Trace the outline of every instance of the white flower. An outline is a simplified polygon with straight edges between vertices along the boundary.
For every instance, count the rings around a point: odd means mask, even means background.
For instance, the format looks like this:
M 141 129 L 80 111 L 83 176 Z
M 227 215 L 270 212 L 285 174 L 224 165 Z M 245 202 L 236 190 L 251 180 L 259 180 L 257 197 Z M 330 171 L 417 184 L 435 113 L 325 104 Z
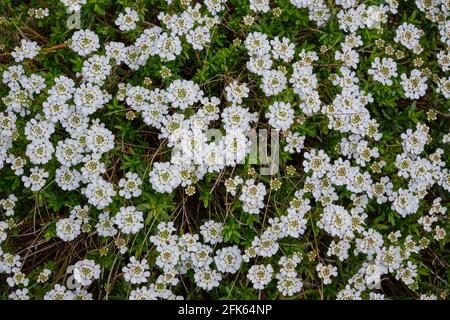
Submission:
M 67 167 L 63 166 L 60 168 L 56 169 L 55 174 L 55 181 L 59 187 L 63 190 L 72 191 L 70 190 L 75 190 L 79 188 L 81 179 L 81 175 L 78 170 L 72 170 Z
M 308 16 L 311 21 L 315 21 L 318 27 L 321 27 L 325 25 L 329 19 L 330 19 L 331 15 L 330 9 L 329 9 L 324 1 L 318 1 L 317 3 L 316 1 L 314 6 L 310 7 L 309 14 Z
M 247 63 L 247 67 L 249 71 L 258 75 L 262 76 L 262 74 L 266 71 L 271 69 L 273 62 L 271 59 L 271 55 L 269 54 L 264 54 L 266 55 L 258 56 L 251 56 L 248 62 Z
M 4 84 L 8 85 L 11 90 L 16 91 L 20 89 L 19 81 L 24 75 L 25 71 L 22 65 L 10 65 L 3 73 L 2 79 Z
M 412 70 L 409 79 L 406 74 L 401 74 L 401 80 L 402 78 L 401 84 L 405 92 L 405 97 L 412 99 L 418 99 L 425 95 L 428 86 L 426 82 L 428 78 L 423 76 L 419 70 L 416 69 Z
M 0 243 L 1 243 L 6 240 L 6 239 L 8 236 L 8 231 L 9 227 L 7 223 L 4 221 L 0 221 Z
M 161 252 L 165 247 L 175 246 L 178 239 L 178 236 L 173 234 L 173 232 L 177 230 L 174 227 L 174 223 L 171 221 L 167 223 L 165 222 L 160 222 L 157 227 L 158 231 L 155 235 L 150 236 L 150 240 L 156 247 L 157 251 Z
M 124 43 L 120 42 L 109 42 L 105 44 L 105 47 L 106 55 L 109 59 L 113 59 L 117 65 L 121 64 L 125 59 L 126 52 L 126 48 Z
M 202 26 L 199 26 L 194 29 L 189 31 L 189 32 L 186 36 L 186 41 L 191 44 L 194 49 L 199 50 L 203 50 L 205 45 L 209 44 L 211 40 L 211 36 L 208 29 Z
M 125 178 L 120 179 L 119 182 L 119 186 L 121 189 L 118 194 L 126 199 L 130 199 L 133 197 L 139 197 L 142 192 L 140 188 L 142 181 L 138 176 L 136 173 L 128 172 L 127 173 L 125 177 Z
M 224 129 L 228 131 L 239 131 L 244 132 L 250 129 L 250 123 L 257 121 L 257 112 L 252 113 L 246 108 L 242 107 L 238 105 L 233 105 L 224 109 L 221 115 L 223 124 L 224 124 Z
M 124 61 L 127 65 L 130 68 L 134 70 L 138 70 L 139 68 L 147 63 L 148 55 L 143 52 L 140 48 L 134 45 L 129 45 L 129 46 L 125 48 Z M 175 57 L 172 58 L 175 59 Z
M 291 131 L 287 134 L 286 139 L 287 144 L 284 148 L 284 151 L 291 153 L 296 153 L 294 152 L 300 153 L 304 146 L 305 137 L 296 132 L 291 132 Z
M 114 219 L 109 216 L 109 213 L 105 212 L 100 214 L 99 213 L 98 222 L 96 225 L 96 229 L 99 235 L 105 237 L 111 237 L 117 234 L 117 230 L 114 226 Z
M 279 275 L 285 274 L 296 273 L 296 269 L 298 265 L 302 260 L 302 258 L 301 253 L 294 253 L 291 257 L 283 256 L 282 256 L 278 262 L 278 264 L 281 268 L 280 269 Z M 278 276 L 277 275 L 277 278 L 278 280 Z
M 110 60 L 108 56 L 95 55 L 86 60 L 83 64 L 82 71 L 82 75 L 84 80 L 89 82 L 98 84 L 102 84 L 110 74 L 111 70 Z
M 403 189 L 399 189 L 398 192 L 394 192 L 390 198 L 391 201 L 393 201 L 392 205 L 392 209 L 399 213 L 403 218 L 410 214 L 416 213 L 419 208 L 419 199 L 413 193 L 408 190 Z
M 89 83 L 82 83 L 79 88 L 77 88 L 74 94 L 74 101 L 78 110 L 80 108 L 83 115 L 87 116 L 93 113 L 98 109 L 102 108 L 108 101 L 109 96 L 98 87 L 100 86 Z
M 335 75 L 335 79 L 333 79 L 333 85 L 337 85 L 341 87 L 341 88 L 352 87 L 356 85 L 359 81 L 358 77 L 357 77 L 355 72 L 351 70 L 347 67 L 343 66 L 339 70 L 342 75 L 343 76 Z
M 130 293 L 129 300 L 157 300 L 157 293 L 149 288 L 148 288 L 145 286 L 143 286 L 143 287 L 135 289 L 133 289 Z
M 54 123 L 38 117 L 30 119 L 25 126 L 25 133 L 27 140 L 33 141 L 34 140 L 39 140 L 41 139 L 46 140 L 50 139 L 50 137 L 54 132 Z M 2 116 L 0 113 L 0 120 Z
M 7 216 L 11 216 L 14 215 L 14 209 L 16 206 L 17 198 L 14 194 L 10 194 L 6 199 L 0 199 L 0 207 L 4 210 L 6 211 L 3 213 Z
M 137 211 L 135 207 L 131 206 L 126 207 L 121 207 L 119 212 L 115 215 L 115 223 L 122 232 L 126 234 L 135 234 L 143 228 L 143 214 L 141 211 Z
M 9 253 L 3 253 L 0 248 L 0 272 L 4 273 L 9 274 L 21 268 L 22 264 L 22 262 L 20 262 L 21 257 L 18 255 L 13 255 Z
M 150 100 L 150 90 L 140 86 L 135 86 L 127 85 L 126 90 L 126 103 L 130 106 L 135 110 L 137 111 L 141 111 L 145 109 L 148 104 L 148 100 Z M 164 101 L 166 98 L 165 91 L 163 91 L 164 93 Z
M 226 97 L 227 101 L 231 102 L 233 104 L 238 104 L 242 103 L 244 98 L 247 98 L 249 93 L 249 89 L 247 85 L 244 83 L 239 83 L 239 82 L 235 80 L 229 84 L 225 87 Z
M 223 241 L 222 231 L 223 229 L 223 224 L 219 222 L 216 222 L 212 220 L 209 220 L 200 226 L 200 232 L 203 237 L 204 241 L 213 245 L 217 243 L 219 243 Z
M 59 220 L 56 224 L 56 233 L 58 237 L 64 241 L 68 242 L 74 240 L 81 232 L 81 222 L 78 220 L 73 219 L 69 218 Z
M 235 130 L 233 131 L 227 131 L 224 141 L 225 164 L 228 166 L 234 166 L 243 162 L 246 156 L 250 151 L 251 142 L 241 130 Z
M 203 93 L 199 86 L 192 81 L 182 80 L 174 80 L 170 85 L 167 90 L 166 96 L 168 100 L 172 105 L 175 108 L 185 109 L 193 105 L 199 101 L 203 97 Z
M 203 244 L 197 244 L 199 245 L 194 245 L 194 248 L 190 250 L 189 249 L 187 250 L 192 251 L 190 255 L 191 256 L 192 264 L 194 269 L 202 269 L 209 266 L 213 261 L 213 258 L 211 257 L 212 251 L 213 253 L 213 248 L 207 245 Z
M 23 288 L 25 289 L 17 289 L 13 292 L 10 294 L 9 294 L 8 298 L 14 300 L 29 300 L 30 298 L 28 293 L 29 293 L 27 288 Z
M 100 48 L 99 39 L 95 33 L 88 29 L 84 30 L 80 30 L 75 32 L 72 37 L 69 45 L 71 49 L 81 56 L 85 56 L 91 53 L 96 51 Z
M 36 164 L 45 164 L 51 160 L 54 150 L 53 146 L 49 140 L 43 139 L 34 140 L 27 145 L 26 154 L 30 160 L 31 163 Z
M 80 111 L 74 106 L 73 106 L 69 112 L 67 117 L 61 121 L 61 124 L 66 131 L 71 135 L 71 137 L 76 139 L 80 137 L 88 128 L 89 118 Z
M 258 32 L 251 32 L 253 33 L 249 33 L 245 41 L 245 46 L 251 56 L 262 56 L 269 53 L 271 48 L 270 47 L 270 43 L 266 35 L 262 33 Z
M 83 181 L 84 182 L 91 182 L 95 180 L 102 174 L 106 172 L 106 168 L 104 164 L 100 162 L 101 155 L 97 154 L 93 154 L 85 157 L 83 161 L 84 161 L 84 164 L 81 170 Z
M 443 77 L 439 79 L 438 84 L 438 88 L 435 90 L 439 93 L 443 93 L 442 94 L 446 99 L 450 99 L 450 76 L 448 77 Z
M 417 275 L 417 266 L 411 263 L 411 261 L 408 261 L 406 266 L 404 266 L 398 270 L 397 271 L 396 276 L 395 276 L 397 280 L 402 280 L 406 285 L 410 285 L 414 283 L 415 279 L 414 279 Z
M 114 190 L 113 185 L 102 178 L 98 177 L 97 179 L 93 179 L 86 187 L 83 191 L 84 195 L 88 198 L 88 202 L 97 208 L 102 209 L 109 205 L 112 201 L 112 197 L 117 193 Z
M 37 56 L 41 48 L 37 43 L 33 41 L 29 41 L 25 39 L 21 39 L 21 47 L 17 46 L 11 54 L 13 58 L 14 58 L 16 62 L 20 62 L 27 58 L 32 59 L 36 56 Z
M 199 251 L 203 251 L 202 252 L 200 259 L 202 259 L 204 263 L 208 262 L 209 265 L 211 263 L 209 255 L 212 251 L 211 247 L 207 245 L 204 245 L 199 242 L 199 238 L 198 234 L 184 233 L 180 238 L 179 236 L 177 245 L 179 250 L 183 257 L 191 254 L 196 255 Z
M 443 71 L 445 72 L 450 70 L 450 51 L 439 51 L 437 54 L 438 63 Z
M 216 271 L 217 270 L 212 270 L 208 267 L 204 267 L 206 268 L 197 269 L 194 274 L 194 278 L 197 285 L 199 287 L 207 291 L 211 290 L 215 287 L 219 286 L 219 283 L 222 278 L 221 274 Z
M 282 71 L 276 70 L 265 70 L 262 75 L 262 82 L 260 86 L 266 96 L 276 95 L 282 92 L 286 88 L 287 82 L 286 74 Z
M 69 167 L 79 164 L 83 159 L 83 155 L 84 149 L 79 145 L 78 141 L 71 139 L 67 139 L 58 142 L 56 149 L 55 155 L 58 161 L 63 165 Z
M 203 117 L 204 117 L 206 121 L 211 121 L 218 120 L 220 111 L 219 107 L 220 103 L 220 99 L 216 97 L 205 97 L 200 100 L 203 107 L 201 110 L 203 111 Z
M 86 205 L 82 206 L 78 205 L 74 207 L 73 208 L 70 212 L 70 214 L 69 218 L 74 219 L 78 219 L 83 223 L 88 223 L 90 219 L 90 207 Z
M 63 103 L 72 98 L 72 95 L 75 91 L 75 82 L 71 79 L 63 75 L 54 79 L 55 84 L 49 89 L 48 94 L 53 97 L 53 100 L 55 100 L 61 103 Z
M 239 185 L 243 183 L 243 179 L 239 176 L 237 174 L 234 178 L 230 178 L 225 181 L 225 184 L 224 182 L 227 192 L 228 192 L 233 196 L 237 195 L 236 194 L 236 189 Z
M 313 68 L 310 66 L 303 66 L 303 64 L 297 61 L 293 66 L 293 73 L 289 81 L 293 86 L 294 92 L 298 94 L 302 99 L 302 100 L 306 100 L 308 96 L 314 94 L 318 85 L 318 81 L 316 76 L 313 72 Z
M 107 129 L 106 129 L 104 124 L 97 120 L 93 122 L 93 123 L 87 131 L 86 134 L 86 147 L 94 153 L 100 154 L 105 153 L 109 151 L 114 148 L 114 135 Z
M 180 36 L 185 35 L 192 29 L 194 25 L 194 21 L 191 16 L 188 12 L 185 11 L 180 14 L 170 14 L 172 15 L 167 14 L 166 13 L 164 18 L 161 16 L 165 13 L 160 13 L 159 17 L 161 17 L 163 21 L 164 19 L 166 25 L 170 30 L 172 34 Z
M 434 232 L 434 237 L 433 237 L 436 241 L 440 241 L 444 240 L 447 234 L 445 229 L 438 225 L 438 226 L 435 227 Z
M 383 247 L 377 252 L 376 261 L 375 259 L 376 264 L 381 266 L 382 268 L 382 273 L 393 272 L 398 269 L 399 269 L 402 261 L 402 258 L 400 252 L 400 247 L 390 246 L 389 248 Z
M 204 4 L 206 5 L 208 10 L 212 15 L 216 15 L 220 12 L 224 10 L 225 8 L 224 4 L 226 4 L 226 0 L 204 0 Z
M 266 231 L 260 236 L 262 237 L 255 237 L 253 241 L 252 240 L 252 245 L 255 249 L 256 252 L 258 256 L 266 257 L 270 257 L 276 254 L 279 248 L 279 244 L 278 243 L 270 231 Z
M 278 36 L 277 36 L 272 40 L 270 42 L 272 49 L 271 51 L 273 58 L 282 60 L 285 62 L 289 62 L 293 59 L 295 46 L 288 38 L 284 37 L 280 40 Z
M 8 283 L 9 287 L 13 287 L 21 285 L 26 286 L 28 286 L 29 282 L 29 280 L 25 275 L 23 272 L 21 272 L 19 268 L 13 268 L 12 271 L 12 276 L 7 278 L 6 281 Z
M 247 277 L 252 283 L 254 288 L 257 289 L 264 289 L 265 286 L 271 281 L 273 274 L 273 270 L 272 266 L 270 264 L 266 265 L 254 265 L 250 268 L 248 272 Z
M 393 59 L 383 57 L 380 61 L 380 57 L 376 57 L 373 62 L 371 67 L 372 68 L 368 70 L 368 74 L 373 76 L 373 79 L 385 85 L 391 86 L 393 82 L 392 83 L 391 77 L 397 77 L 397 65 Z
M 128 31 L 132 30 L 136 28 L 136 24 L 139 20 L 138 13 L 134 10 L 129 7 L 125 7 L 125 12 L 120 13 L 115 21 L 115 23 L 119 28 L 122 31 Z
M 224 273 L 236 273 L 240 268 L 242 261 L 242 254 L 240 249 L 236 245 L 229 247 L 225 247 L 216 251 L 216 255 L 214 258 L 214 260 L 217 270 Z
M 152 170 L 150 173 L 150 181 L 152 188 L 158 192 L 162 192 L 169 193 L 173 191 L 181 183 L 181 179 L 178 167 L 167 162 L 163 163 L 155 162 Z
M 151 104 L 147 105 L 144 105 L 144 109 L 142 112 L 143 121 L 148 125 L 154 127 L 158 129 L 160 129 L 165 119 L 165 116 L 168 112 L 168 107 L 164 104 Z
M 389 10 L 387 6 L 383 5 L 377 6 L 378 5 L 363 6 L 361 5 L 357 7 L 357 10 L 360 14 L 362 23 L 369 29 L 379 28 L 386 23 L 388 18 L 387 13 Z
M 402 144 L 403 149 L 405 153 L 414 155 L 418 155 L 422 153 L 427 142 L 428 138 L 427 131 L 421 130 L 418 126 L 418 130 L 413 131 L 409 129 L 404 133 L 401 134 Z M 397 155 L 398 158 L 401 155 Z M 403 169 L 400 166 L 399 169 Z
M 351 47 L 344 45 L 342 47 L 342 52 L 338 51 L 335 51 L 335 60 L 340 61 L 342 61 L 344 66 L 350 68 L 356 69 L 358 66 L 359 60 L 359 56 L 358 52 Z
M 335 266 L 329 265 L 324 265 L 321 263 L 320 263 L 316 266 L 316 270 L 318 273 L 319 278 L 321 278 L 324 284 L 329 284 L 332 282 L 331 277 L 333 276 L 337 276 L 337 269 Z
M 355 0 L 335 0 L 336 4 L 341 6 L 346 9 L 348 9 L 354 6 L 356 2 Z
M 162 250 L 161 250 L 156 260 L 156 265 L 165 271 L 168 271 L 174 268 L 177 263 L 178 263 L 180 255 L 180 252 L 177 246 L 167 246 Z
M 358 30 L 358 29 L 363 27 L 363 24 L 360 12 L 359 11 L 354 9 L 355 8 L 351 8 L 347 10 L 339 10 L 337 16 L 338 21 L 339 25 L 339 28 L 345 32 L 348 32 L 353 33 Z
M 39 191 L 45 185 L 46 181 L 46 179 L 49 175 L 49 173 L 44 170 L 44 169 L 36 167 L 34 167 L 30 169 L 30 174 L 27 178 L 27 176 L 22 176 L 22 180 L 24 184 L 25 187 L 29 188 L 33 191 Z
M 424 35 L 424 32 L 416 27 L 412 24 L 405 22 L 398 26 L 398 27 L 396 31 L 396 36 L 394 37 L 394 41 L 398 43 L 400 43 L 407 48 L 412 50 L 416 47 L 420 45 L 419 41 L 421 36 Z
M 270 0 L 250 0 L 250 9 L 255 12 L 261 12 L 266 13 L 270 10 L 269 1 Z
M 370 189 L 368 191 L 368 195 L 370 198 L 375 197 L 378 204 L 381 204 L 387 201 L 387 200 L 392 194 L 392 189 L 393 185 L 390 181 L 389 177 L 382 177 L 379 182 L 376 182 L 372 184 Z
M 428 294 L 430 295 L 425 294 L 421 294 L 419 299 L 422 300 L 437 300 L 437 296 L 433 294 Z
M 306 204 L 301 206 L 303 208 L 296 209 L 290 208 L 289 213 L 286 215 L 281 216 L 281 222 L 285 228 L 286 235 L 296 238 L 300 237 L 304 233 L 306 229 L 307 221 L 304 217 L 304 213 L 309 211 L 310 206 Z
M 318 150 L 314 149 L 309 152 L 304 152 L 304 159 L 303 164 L 305 172 L 312 172 L 314 177 L 321 178 L 330 168 L 330 157 L 322 150 Z
M 53 289 L 52 289 L 45 294 L 43 298 L 45 300 L 72 300 L 73 298 L 73 293 L 64 286 L 57 284 L 56 284 Z
M 294 121 L 294 111 L 292 108 L 290 103 L 280 102 L 275 102 L 269 106 L 269 112 L 265 115 L 269 120 L 269 124 L 274 128 L 279 130 L 286 131 L 290 128 Z
M 348 252 L 350 248 L 350 244 L 348 241 L 342 240 L 336 243 L 334 240 L 330 243 L 327 253 L 328 256 L 335 256 L 341 261 L 345 261 L 348 257 Z
M 385 298 L 384 294 L 380 293 L 370 292 L 369 295 L 369 300 L 385 300 Z
M 94 279 L 99 279 L 101 270 L 100 265 L 96 264 L 93 260 L 86 259 L 77 262 L 74 266 L 73 272 L 75 281 L 79 283 L 83 286 L 88 286 L 92 283 Z
M 277 288 L 281 293 L 282 295 L 287 296 L 292 296 L 297 293 L 300 292 L 303 286 L 303 283 L 299 277 L 294 274 L 288 273 L 279 273 L 275 276 L 278 280 L 277 284 Z
M 332 204 L 325 207 L 319 221 L 318 220 L 317 224 L 319 228 L 323 229 L 331 235 L 339 237 L 341 239 L 348 237 L 353 238 L 353 222 L 352 217 L 344 207 L 337 205 Z
M 78 288 L 73 291 L 73 296 L 72 300 L 93 300 L 93 298 L 92 294 L 87 291 L 87 290 L 79 288 Z
M 167 33 L 163 32 L 159 37 L 157 43 L 158 52 L 157 53 L 162 59 L 166 59 L 167 61 L 171 61 L 176 59 L 176 58 L 181 52 L 182 51 L 181 42 L 178 36 L 174 36 L 170 35 L 170 37 Z
M 23 168 L 27 162 L 24 158 L 10 154 L 6 159 L 5 162 L 11 164 L 11 170 L 13 170 L 15 175 L 20 176 L 23 174 L 24 170 Z
M 336 300 L 362 300 L 361 295 L 361 291 L 355 288 L 351 288 L 350 285 L 346 285 L 345 289 L 342 290 L 337 293 Z
M 239 198 L 243 203 L 243 211 L 253 214 L 259 214 L 260 210 L 264 207 L 264 197 L 266 194 L 266 189 L 263 183 L 259 182 L 257 185 L 253 179 L 248 179 L 245 183 L 242 188 L 242 193 Z
M 139 261 L 133 256 L 132 256 L 127 266 L 122 268 L 122 270 L 124 273 L 124 277 L 126 281 L 132 283 L 130 284 L 135 284 L 146 283 L 149 276 L 150 276 L 149 267 L 148 263 L 146 259 Z
M 86 4 L 86 0 L 60 0 L 61 3 L 65 6 L 66 6 L 67 10 L 68 13 L 81 11 L 80 10 L 82 6 L 82 5 Z
M 46 101 L 44 101 L 43 105 L 43 109 L 46 119 L 54 123 L 64 120 L 67 116 L 69 112 L 69 105 L 61 100 L 59 97 L 55 96 L 49 96 Z

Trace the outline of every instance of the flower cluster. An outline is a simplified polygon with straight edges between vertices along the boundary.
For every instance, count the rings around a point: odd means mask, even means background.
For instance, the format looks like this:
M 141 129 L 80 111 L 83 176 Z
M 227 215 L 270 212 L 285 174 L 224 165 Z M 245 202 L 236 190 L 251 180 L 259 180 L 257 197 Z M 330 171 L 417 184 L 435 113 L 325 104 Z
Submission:
M 0 24 L 20 38 L 12 37 L 1 48 L 0 124 L 0 269 L 0 298 L 60 300 L 90 299 L 113 296 L 133 300 L 179 299 L 201 297 L 248 299 L 286 297 L 318 299 L 386 299 L 397 294 L 423 299 L 447 298 L 449 281 L 438 262 L 448 255 L 450 171 L 449 156 L 450 131 L 446 128 L 450 95 L 450 10 L 448 1 L 413 1 L 414 13 L 396 0 L 389 0 L 374 4 L 352 0 L 275 2 L 267 0 L 251 0 L 245 6 L 232 0 L 162 1 L 147 9 L 132 3 L 91 4 L 84 0 L 61 0 L 50 8 L 29 8 L 27 20 L 37 28 L 17 26 L 23 14 L 16 14 L 13 22 L 0 20 Z M 83 16 L 81 26 L 66 31 L 54 18 Z M 95 18 L 98 24 L 86 23 L 85 17 Z M 424 256 L 432 252 L 433 262 Z

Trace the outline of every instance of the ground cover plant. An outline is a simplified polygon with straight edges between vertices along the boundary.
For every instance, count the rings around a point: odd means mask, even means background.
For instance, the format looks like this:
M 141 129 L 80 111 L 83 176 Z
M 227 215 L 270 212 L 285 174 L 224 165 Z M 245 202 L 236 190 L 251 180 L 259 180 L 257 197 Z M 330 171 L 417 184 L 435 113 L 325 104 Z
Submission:
M 450 2 L 438 0 L 338 0 L 334 1 L 316 0 L 76 0 L 28 1 L 0 0 L 0 299 L 447 299 L 450 292 L 449 206 L 450 80 Z

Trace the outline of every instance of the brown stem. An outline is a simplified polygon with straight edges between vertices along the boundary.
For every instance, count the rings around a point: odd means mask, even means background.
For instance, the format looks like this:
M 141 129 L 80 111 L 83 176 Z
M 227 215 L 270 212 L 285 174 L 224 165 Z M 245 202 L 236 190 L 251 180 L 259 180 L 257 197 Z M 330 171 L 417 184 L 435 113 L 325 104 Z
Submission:
M 67 44 L 66 43 L 62 43 L 60 44 L 59 44 L 49 48 L 46 48 L 42 49 L 43 54 L 44 53 L 48 53 L 53 52 L 57 50 L 62 48 L 66 48 L 67 46 Z

